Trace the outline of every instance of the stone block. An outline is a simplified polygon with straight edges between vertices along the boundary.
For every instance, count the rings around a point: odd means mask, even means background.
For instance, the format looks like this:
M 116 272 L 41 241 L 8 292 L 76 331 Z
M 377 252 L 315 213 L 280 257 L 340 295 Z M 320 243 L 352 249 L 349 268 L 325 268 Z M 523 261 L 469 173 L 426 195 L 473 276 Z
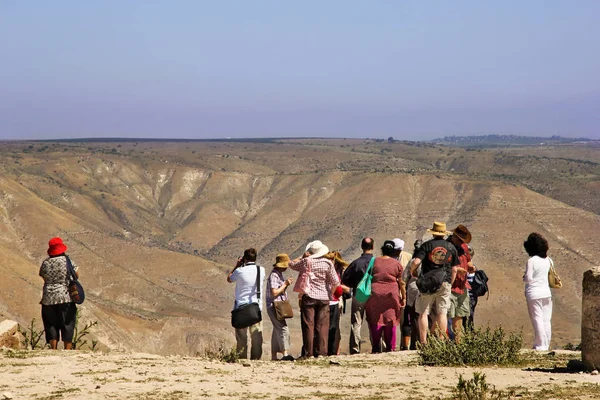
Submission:
M 18 322 L 10 320 L 5 320 L 0 323 L 0 347 L 15 348 L 20 348 L 21 344 L 19 339 L 21 336 L 18 330 Z
M 600 368 L 600 267 L 593 267 L 585 272 L 583 277 L 582 304 L 582 325 L 581 329 L 582 351 L 582 359 L 585 366 L 586 370 L 594 370 Z

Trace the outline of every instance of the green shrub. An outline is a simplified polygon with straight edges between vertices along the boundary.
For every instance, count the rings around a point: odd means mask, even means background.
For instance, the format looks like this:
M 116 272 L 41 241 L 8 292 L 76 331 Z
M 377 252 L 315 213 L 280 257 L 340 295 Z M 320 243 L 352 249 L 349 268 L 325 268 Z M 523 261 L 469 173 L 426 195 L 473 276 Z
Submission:
M 231 363 L 236 363 L 240 358 L 240 354 L 237 350 L 235 346 L 228 346 L 223 342 L 221 342 L 217 345 L 214 343 L 204 349 L 204 357 L 213 360 L 217 360 L 222 362 Z
M 576 351 L 581 351 L 581 343 L 577 344 L 579 345 L 574 345 L 574 344 L 570 342 L 563 346 L 564 351 L 565 350 Z
M 39 331 L 35 328 L 35 318 L 32 319 L 28 328 L 22 328 L 19 324 L 18 329 L 23 337 L 22 342 L 23 346 L 27 349 L 35 350 L 38 346 L 43 347 L 39 343 L 44 334 L 45 330 L 43 329 Z
M 436 366 L 459 366 L 514 365 L 520 363 L 520 351 L 523 339 L 521 333 L 507 333 L 500 327 L 493 330 L 488 326 L 485 330 L 480 328 L 472 331 L 463 332 L 460 342 L 456 343 L 446 338 L 440 338 L 430 335 L 426 344 L 419 347 L 420 364 Z
M 514 392 L 512 391 L 508 393 L 501 391 L 497 391 L 494 387 L 490 388 L 486 381 L 486 375 L 479 372 L 474 372 L 472 379 L 466 380 L 463 378 L 462 373 L 459 377 L 459 381 L 457 385 L 453 390 L 452 400 L 507 400 L 514 399 Z
M 83 329 L 79 330 L 79 309 L 77 309 L 76 314 L 74 334 L 72 342 L 73 350 L 80 349 L 87 343 L 87 339 L 83 339 L 92 332 L 90 332 L 92 327 L 98 326 L 98 321 L 93 321 L 86 323 Z M 95 350 L 96 345 L 91 349 Z

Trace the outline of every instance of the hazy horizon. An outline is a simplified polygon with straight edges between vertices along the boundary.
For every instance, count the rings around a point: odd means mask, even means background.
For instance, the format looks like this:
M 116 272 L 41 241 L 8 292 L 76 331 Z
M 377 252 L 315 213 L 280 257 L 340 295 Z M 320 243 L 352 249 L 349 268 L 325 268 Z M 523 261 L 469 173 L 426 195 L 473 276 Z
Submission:
M 55 139 L 115 137 L 201 139 L 291 137 L 393 138 L 403 140 L 427 140 L 453 135 L 463 136 L 495 134 L 600 138 L 600 25 L 596 24 L 600 2 L 583 0 L 576 3 L 554 0 L 487 2 L 412 1 L 367 3 L 355 1 L 284 3 L 274 1 L 213 3 L 182 0 L 174 2 L 108 1 L 92 3 L 69 0 L 57 2 L 0 2 L 0 43 L 5 61 L 0 66 L 0 139 Z

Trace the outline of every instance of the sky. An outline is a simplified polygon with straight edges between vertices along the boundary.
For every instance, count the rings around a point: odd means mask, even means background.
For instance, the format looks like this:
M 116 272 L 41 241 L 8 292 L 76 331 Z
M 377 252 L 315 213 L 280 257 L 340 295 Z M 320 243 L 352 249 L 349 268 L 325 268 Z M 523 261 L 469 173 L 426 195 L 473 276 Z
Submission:
M 496 1 L 398 0 L 256 1 L 162 0 L 44 1 L 0 0 L 0 139 L 46 139 L 100 137 L 165 138 L 285 137 L 300 136 L 393 138 L 411 140 L 431 139 L 448 135 L 503 134 L 600 138 L 600 0 L 510 0 Z

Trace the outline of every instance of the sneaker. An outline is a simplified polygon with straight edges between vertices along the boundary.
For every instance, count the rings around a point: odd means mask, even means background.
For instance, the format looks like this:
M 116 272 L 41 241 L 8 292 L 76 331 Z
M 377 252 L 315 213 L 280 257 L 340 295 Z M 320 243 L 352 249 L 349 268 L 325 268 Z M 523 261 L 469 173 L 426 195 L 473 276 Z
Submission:
M 286 355 L 281 358 L 281 361 L 293 361 L 295 360 L 293 356 L 291 355 Z

